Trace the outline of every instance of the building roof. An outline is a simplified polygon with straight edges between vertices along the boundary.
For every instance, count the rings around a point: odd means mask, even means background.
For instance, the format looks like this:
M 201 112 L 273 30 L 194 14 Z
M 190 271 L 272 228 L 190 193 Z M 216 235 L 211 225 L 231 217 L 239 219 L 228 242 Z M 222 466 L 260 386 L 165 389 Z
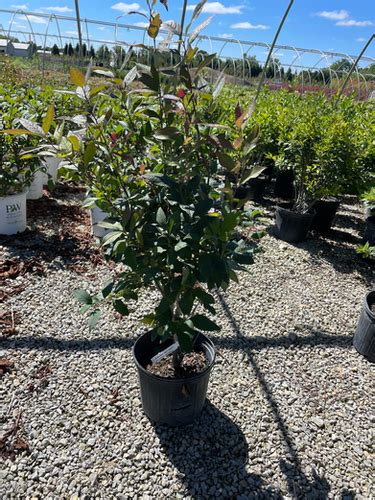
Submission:
M 30 46 L 30 44 L 28 43 L 22 43 L 12 42 L 13 47 L 16 49 L 21 49 L 28 50 Z
M 7 46 L 9 42 L 7 39 L 0 39 L 0 46 Z

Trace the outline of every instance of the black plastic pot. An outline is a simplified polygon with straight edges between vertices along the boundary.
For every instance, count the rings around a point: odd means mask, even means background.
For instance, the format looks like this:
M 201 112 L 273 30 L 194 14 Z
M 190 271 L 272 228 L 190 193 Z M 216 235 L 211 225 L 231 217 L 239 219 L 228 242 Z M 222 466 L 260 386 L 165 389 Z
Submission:
M 274 188 L 274 192 L 275 196 L 281 198 L 286 199 L 290 199 L 294 197 L 294 171 L 279 171 L 276 176 L 276 179 Z
M 371 245 L 375 245 L 375 217 L 371 216 L 366 219 L 364 237 L 365 241 L 366 241 Z
M 361 314 L 353 339 L 353 344 L 359 353 L 366 357 L 370 362 L 375 362 L 375 314 L 371 311 L 371 307 L 375 302 L 375 289 L 366 295 Z
M 204 335 L 199 333 L 195 344 L 195 350 L 205 352 L 208 362 L 208 367 L 201 373 L 191 377 L 182 379 L 168 379 L 153 374 L 147 371 L 146 367 L 154 355 L 170 345 L 172 341 L 161 344 L 159 340 L 151 341 L 151 332 L 147 332 L 138 339 L 133 348 L 133 355 L 138 371 L 143 409 L 146 415 L 153 421 L 157 423 L 163 423 L 173 426 L 185 425 L 191 423 L 200 413 L 204 406 L 210 373 L 215 361 L 215 349 L 213 343 Z
M 321 233 L 325 233 L 329 232 L 333 225 L 340 202 L 337 198 L 328 198 L 326 199 L 318 200 L 314 202 L 312 208 L 315 212 L 314 218 L 313 218 L 310 229 L 314 230 Z
M 275 232 L 276 236 L 284 241 L 292 243 L 296 243 L 304 241 L 310 228 L 311 223 L 315 213 L 306 213 L 302 214 L 280 206 L 276 206 L 276 213 Z
M 259 176 L 259 177 L 252 179 L 246 184 L 247 192 L 247 198 L 248 200 L 257 201 L 261 201 L 266 187 L 267 181 L 266 177 L 262 176 Z

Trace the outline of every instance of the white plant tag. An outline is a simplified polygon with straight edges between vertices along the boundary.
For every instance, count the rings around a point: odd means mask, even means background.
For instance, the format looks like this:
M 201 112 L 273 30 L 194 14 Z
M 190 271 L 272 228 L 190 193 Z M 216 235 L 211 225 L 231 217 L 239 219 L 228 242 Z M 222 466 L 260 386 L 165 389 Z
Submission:
M 159 362 L 170 354 L 174 352 L 179 348 L 179 344 L 176 342 L 170 346 L 153 357 L 151 359 L 152 364 L 155 364 Z

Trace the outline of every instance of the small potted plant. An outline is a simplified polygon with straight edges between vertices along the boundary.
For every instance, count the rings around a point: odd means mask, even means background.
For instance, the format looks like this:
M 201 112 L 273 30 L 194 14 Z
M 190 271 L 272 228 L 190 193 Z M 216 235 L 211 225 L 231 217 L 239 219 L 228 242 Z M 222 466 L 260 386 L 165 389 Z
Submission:
M 100 317 L 100 305 L 103 300 L 111 301 L 118 314 L 127 315 L 138 299 L 142 289 L 152 287 L 160 293 L 142 320 L 147 330 L 135 343 L 133 353 L 139 376 L 143 408 L 151 420 L 176 425 L 190 423 L 199 413 L 204 405 L 208 381 L 215 359 L 215 350 L 212 342 L 203 332 L 220 330 L 210 316 L 215 315 L 216 291 L 227 289 L 231 281 L 237 281 L 237 273 L 253 262 L 259 232 L 243 239 L 237 229 L 244 217 L 255 226 L 255 214 L 233 209 L 234 192 L 231 185 L 220 181 L 219 164 L 229 172 L 242 170 L 238 185 L 261 173 L 251 167 L 242 168 L 240 161 L 232 158 L 233 151 L 246 151 L 253 147 L 253 134 L 247 127 L 253 106 L 239 115 L 229 134 L 233 142 L 219 140 L 221 132 L 228 129 L 210 119 L 215 113 L 216 100 L 224 83 L 224 74 L 211 89 L 204 78 L 205 70 L 215 56 L 209 54 L 195 67 L 191 67 L 198 50 L 193 44 L 202 29 L 208 24 L 207 19 L 194 29 L 190 29 L 202 11 L 205 1 L 200 2 L 194 9 L 190 23 L 185 27 L 187 4 L 184 0 L 181 23 L 167 23 L 170 30 L 164 45 L 177 35 L 175 55 L 177 62 L 171 67 L 163 65 L 162 46 L 157 48 L 156 42 L 162 22 L 159 13 L 154 11 L 155 2 L 148 2 L 148 34 L 155 46 L 150 50 L 150 67 L 136 66 L 129 71 L 122 82 L 113 81 L 109 92 L 104 92 L 106 85 L 91 88 L 89 84 L 90 71 L 85 76 L 78 71 L 72 72 L 73 82 L 78 86 L 77 93 L 86 102 L 87 120 L 84 133 L 70 131 L 64 142 L 72 144 L 65 160 L 78 175 L 85 179 L 88 189 L 97 199 L 105 201 L 111 221 L 102 225 L 112 231 L 103 238 L 105 255 L 122 266 L 95 296 L 81 289 L 75 292 L 84 312 L 90 311 L 89 326 L 95 327 Z M 125 134 L 125 139 L 119 148 L 117 141 L 120 134 Z M 116 142 L 112 143 L 111 131 L 116 132 Z
M 362 195 L 362 199 L 364 203 L 365 211 L 365 230 L 364 239 L 371 245 L 375 245 L 375 187 L 372 187 L 371 189 Z
M 27 131 L 22 135 L 18 135 L 21 131 L 18 128 L 17 135 L 6 135 L 0 133 L 0 234 L 5 235 L 10 235 L 22 232 L 26 229 L 26 199 L 29 188 L 32 182 L 36 166 L 35 161 L 24 154 L 23 149 L 28 145 L 27 135 Z
M 294 171 L 295 199 L 293 203 L 283 204 L 276 207 L 276 215 L 275 232 L 277 237 L 285 241 L 293 243 L 297 243 L 305 240 L 315 214 L 311 210 L 312 201 L 311 194 L 308 189 L 310 179 L 315 173 L 313 165 L 314 159 L 314 147 L 318 134 L 317 132 L 318 126 L 314 116 L 314 109 L 309 100 L 301 100 L 301 106 L 299 110 L 299 115 L 294 117 L 294 123 L 292 128 L 286 129 L 280 137 L 281 151 L 277 156 L 276 165 L 282 168 L 283 170 L 288 169 Z

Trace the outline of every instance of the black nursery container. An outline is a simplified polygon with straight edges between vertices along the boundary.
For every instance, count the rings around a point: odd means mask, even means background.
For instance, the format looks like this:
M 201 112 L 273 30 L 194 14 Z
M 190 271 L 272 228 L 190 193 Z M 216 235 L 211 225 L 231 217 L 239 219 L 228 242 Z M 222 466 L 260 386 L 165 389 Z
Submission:
M 321 233 L 325 233 L 329 232 L 333 225 L 336 215 L 338 209 L 340 204 L 339 200 L 335 198 L 329 198 L 325 199 L 314 201 L 312 208 L 315 212 L 314 218 L 313 218 L 310 229 L 315 230 Z
M 192 422 L 197 418 L 204 406 L 210 374 L 215 361 L 215 349 L 213 343 L 204 335 L 199 333 L 195 344 L 195 350 L 205 352 L 208 362 L 208 366 L 203 372 L 191 377 L 180 379 L 168 379 L 152 374 L 145 369 L 147 365 L 155 354 L 170 345 L 172 340 L 161 345 L 158 341 L 151 341 L 151 332 L 147 332 L 138 339 L 133 348 L 133 355 L 138 371 L 143 409 L 146 415 L 155 423 L 162 423 L 174 426 L 186 425 Z
M 292 199 L 294 196 L 294 172 L 288 170 L 286 171 L 281 171 L 277 173 L 275 182 L 274 191 L 275 196 L 280 198 L 287 199 Z
M 366 219 L 365 228 L 364 239 L 371 245 L 375 245 L 375 216 L 371 216 Z
M 275 235 L 284 241 L 292 243 L 297 243 L 306 240 L 308 231 L 309 231 L 312 220 L 315 212 L 302 214 L 277 205 L 276 210 Z
M 375 362 L 375 313 L 371 310 L 371 306 L 375 303 L 375 289 L 366 295 L 361 314 L 353 339 L 353 344 L 359 353 L 366 357 L 370 362 Z
M 267 183 L 267 178 L 264 176 L 259 176 L 259 177 L 252 179 L 246 184 L 247 190 L 247 198 L 248 200 L 257 201 L 261 201 L 263 198 L 264 193 Z

